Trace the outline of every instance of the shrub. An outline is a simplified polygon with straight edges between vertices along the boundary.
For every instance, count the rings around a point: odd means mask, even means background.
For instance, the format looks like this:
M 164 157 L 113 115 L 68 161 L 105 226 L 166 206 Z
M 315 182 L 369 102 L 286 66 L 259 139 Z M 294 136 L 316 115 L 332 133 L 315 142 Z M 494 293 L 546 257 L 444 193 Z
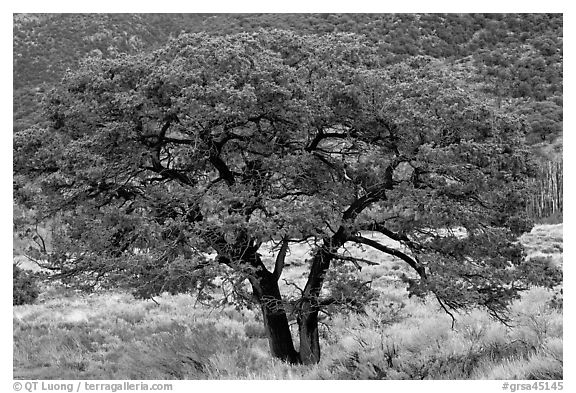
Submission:
M 33 273 L 20 268 L 17 264 L 13 264 L 13 305 L 31 304 L 37 299 L 40 291 L 38 285 L 37 278 Z
M 265 329 L 263 325 L 264 324 L 259 323 L 247 322 L 244 327 L 244 331 L 247 338 L 265 338 L 267 337 Z

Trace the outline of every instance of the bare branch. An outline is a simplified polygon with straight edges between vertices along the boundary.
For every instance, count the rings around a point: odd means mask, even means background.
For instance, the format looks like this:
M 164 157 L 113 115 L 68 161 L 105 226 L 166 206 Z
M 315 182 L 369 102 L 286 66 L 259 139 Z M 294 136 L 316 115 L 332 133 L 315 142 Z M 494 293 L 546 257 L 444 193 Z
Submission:
M 410 239 L 406 234 L 394 232 L 387 228 L 383 223 L 379 222 L 374 222 L 369 224 L 359 227 L 359 229 L 364 230 L 368 230 L 378 232 L 384 235 L 393 240 L 403 243 L 409 247 L 418 250 L 422 249 L 422 245 L 419 244 Z
M 289 243 L 287 238 L 283 238 L 281 247 L 276 259 L 275 266 L 273 273 L 273 277 L 275 281 L 278 281 L 282 273 L 285 263 L 285 259 L 288 248 Z
M 346 240 L 370 246 L 380 251 L 399 258 L 407 263 L 418 273 L 421 278 L 426 278 L 426 273 L 424 268 L 421 264 L 411 257 L 404 253 L 400 251 L 386 246 L 374 240 L 370 239 L 360 236 L 349 236 Z
M 447 314 L 451 317 L 452 320 L 451 325 L 451 329 L 455 328 L 454 327 L 455 322 L 455 318 L 453 314 L 451 313 L 437 294 L 434 294 L 437 300 L 442 308 L 445 312 Z
M 381 188 L 374 188 L 376 189 L 369 190 L 366 194 L 359 198 L 354 201 L 343 214 L 343 221 L 351 220 L 355 219 L 362 211 L 371 205 L 371 204 L 381 200 L 386 200 L 385 189 Z
M 36 236 L 33 237 L 33 241 L 38 245 L 43 253 L 47 253 L 46 245 L 44 239 L 41 235 L 38 230 L 38 223 L 36 223 L 35 228 L 35 232 Z M 39 239 L 40 239 L 40 241 L 36 240 Z
M 295 287 L 301 294 L 303 297 L 304 295 L 304 290 L 295 283 L 294 282 L 290 282 L 285 279 L 283 279 L 283 280 L 286 285 Z
M 350 136 L 349 133 L 326 133 L 321 129 L 319 129 L 313 140 L 311 142 L 305 149 L 306 151 L 310 152 L 316 149 L 321 141 L 324 139 L 331 138 L 337 138 L 344 139 Z
M 230 187 L 235 183 L 235 179 L 234 175 L 226 164 L 217 152 L 211 151 L 209 158 L 210 162 L 219 173 L 219 177 L 223 179 Z
M 339 254 L 333 254 L 333 257 L 340 260 L 349 261 L 353 263 L 358 270 L 362 269 L 358 262 L 362 262 L 373 266 L 381 265 L 379 263 L 368 260 L 367 259 L 350 256 L 347 256 Z

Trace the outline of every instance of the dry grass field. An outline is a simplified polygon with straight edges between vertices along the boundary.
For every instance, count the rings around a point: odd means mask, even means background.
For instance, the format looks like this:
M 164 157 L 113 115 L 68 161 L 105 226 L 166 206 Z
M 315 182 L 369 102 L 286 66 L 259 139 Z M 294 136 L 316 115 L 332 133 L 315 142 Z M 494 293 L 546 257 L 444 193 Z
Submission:
M 382 265 L 364 268 L 361 273 L 379 292 L 379 298 L 367 306 L 364 314 L 336 313 L 325 317 L 321 325 L 323 359 L 316 366 L 291 366 L 270 357 L 260 315 L 256 310 L 230 308 L 210 309 L 198 304 L 193 296 L 164 294 L 153 301 L 135 299 L 126 293 L 106 293 L 82 294 L 56 286 L 46 286 L 36 304 L 13 307 L 14 361 L 14 378 L 21 379 L 563 379 L 563 331 L 561 297 L 557 292 L 535 287 L 526 293 L 511 306 L 512 323 L 509 328 L 491 319 L 484 311 L 476 310 L 458 315 L 453 329 L 450 317 L 442 312 L 435 301 L 410 298 L 398 277 L 405 267 L 391 259 L 382 260 L 377 254 L 367 250 L 353 249 L 350 253 L 362 253 L 363 258 L 381 261 Z M 550 257 L 557 264 L 562 265 L 562 224 L 538 226 L 521 239 L 527 250 L 529 258 L 540 256 Z M 306 257 L 307 247 L 294 248 L 288 258 L 287 276 L 298 283 L 305 267 L 298 264 Z

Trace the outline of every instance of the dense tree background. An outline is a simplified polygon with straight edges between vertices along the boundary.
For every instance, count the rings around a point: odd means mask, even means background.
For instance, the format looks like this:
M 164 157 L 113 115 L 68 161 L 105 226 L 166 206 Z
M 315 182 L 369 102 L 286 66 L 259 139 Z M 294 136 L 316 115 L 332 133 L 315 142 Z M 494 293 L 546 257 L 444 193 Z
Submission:
M 122 53 L 136 53 L 157 48 L 181 32 L 206 32 L 219 35 L 269 28 L 286 29 L 308 34 L 323 34 L 337 32 L 349 32 L 365 35 L 389 63 L 395 63 L 415 55 L 427 55 L 465 68 L 473 80 L 485 83 L 487 91 L 503 102 L 511 102 L 517 112 L 529 114 L 527 121 L 531 124 L 530 142 L 552 144 L 557 154 L 561 152 L 562 104 L 562 68 L 563 22 L 560 14 L 381 14 L 181 14 L 100 14 L 88 15 L 66 14 L 62 15 L 16 15 L 14 23 L 14 109 L 15 131 L 38 122 L 37 103 L 42 91 L 61 79 L 65 70 L 76 66 L 79 60 L 89 55 L 110 58 Z

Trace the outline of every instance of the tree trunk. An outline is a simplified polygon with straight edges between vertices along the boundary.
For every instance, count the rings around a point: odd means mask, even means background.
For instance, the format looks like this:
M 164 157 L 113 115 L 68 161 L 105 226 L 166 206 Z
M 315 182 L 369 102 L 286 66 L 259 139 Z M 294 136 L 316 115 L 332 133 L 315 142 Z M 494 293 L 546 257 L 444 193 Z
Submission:
M 324 245 L 317 250 L 313 258 L 310 271 L 299 308 L 297 321 L 299 326 L 300 348 L 300 359 L 303 364 L 314 364 L 319 362 L 321 355 L 319 342 L 318 319 L 318 314 L 320 309 L 319 298 L 326 274 L 330 266 L 333 254 L 345 243 L 347 236 L 345 228 L 341 226 L 337 232 L 330 238 L 324 240 Z
M 277 282 L 269 272 L 262 272 L 261 277 L 251 280 L 252 286 L 255 294 L 261 306 L 266 334 L 268 338 L 271 354 L 275 357 L 292 364 L 300 363 L 300 359 L 298 354 L 294 347 L 287 316 Z
M 319 362 L 321 354 L 320 349 L 318 329 L 318 311 L 313 309 L 314 308 L 308 303 L 302 306 L 301 312 L 298 318 L 300 345 L 300 359 L 303 364 L 314 364 Z
M 237 247 L 240 251 L 237 253 L 236 260 L 253 269 L 253 274 L 249 275 L 248 278 L 253 290 L 253 294 L 260 306 L 262 311 L 264 325 L 268 340 L 271 354 L 275 357 L 292 364 L 300 363 L 298 352 L 295 350 L 288 320 L 283 300 L 281 296 L 278 284 L 278 276 L 267 270 L 258 253 L 253 241 L 247 241 L 243 242 L 239 241 L 240 245 L 249 243 L 250 247 Z M 220 258 L 220 262 L 233 267 L 231 260 L 226 254 L 227 242 L 222 238 L 218 238 L 219 243 L 215 243 L 212 238 L 212 244 L 216 244 L 216 250 L 221 254 Z
M 314 364 L 319 362 L 321 354 L 320 350 L 318 328 L 319 297 L 325 276 L 330 264 L 332 258 L 330 252 L 334 248 L 325 243 L 325 247 L 318 250 L 313 259 L 307 283 L 305 287 L 300 306 L 297 319 L 299 327 L 300 347 L 300 354 L 301 362 L 305 364 Z

